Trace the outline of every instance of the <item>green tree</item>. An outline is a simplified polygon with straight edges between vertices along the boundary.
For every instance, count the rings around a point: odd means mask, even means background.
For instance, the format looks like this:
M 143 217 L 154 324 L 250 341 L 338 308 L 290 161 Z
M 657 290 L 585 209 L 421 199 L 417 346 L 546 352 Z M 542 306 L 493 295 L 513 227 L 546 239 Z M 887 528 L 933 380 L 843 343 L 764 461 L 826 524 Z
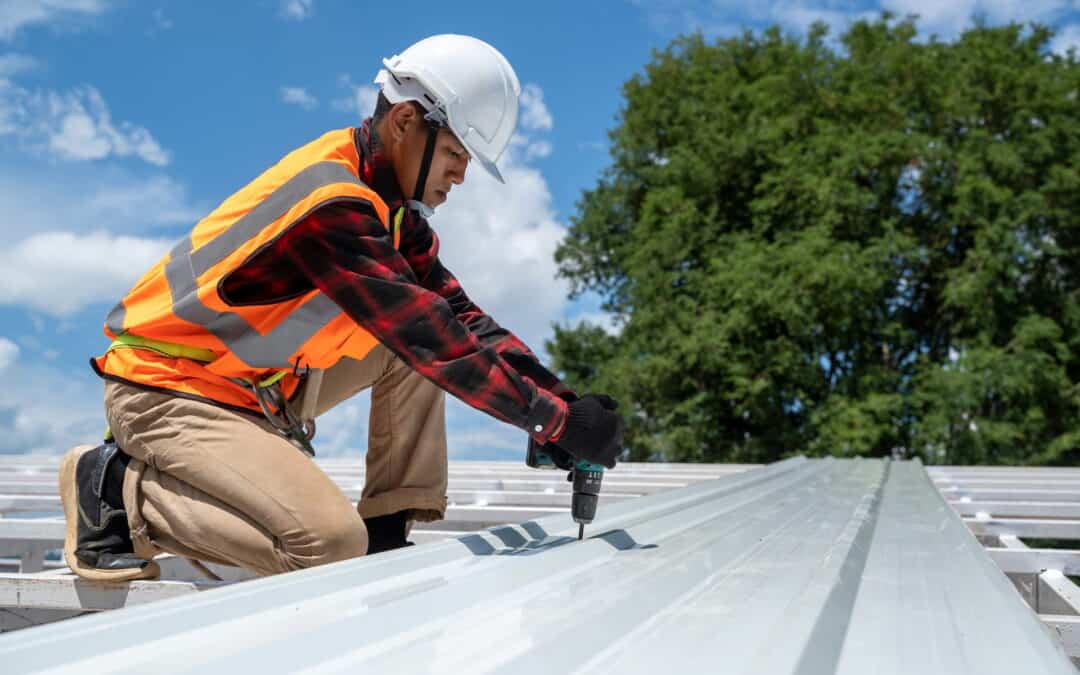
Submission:
M 611 164 L 595 187 L 585 193 L 556 259 L 576 294 L 595 291 L 622 327 L 615 337 L 591 326 L 560 327 L 548 346 L 557 366 L 577 388 L 609 391 L 624 403 L 632 458 L 689 461 L 769 461 L 795 453 L 850 455 L 919 455 L 931 463 L 1078 463 L 1080 457 L 1080 63 L 1049 52 L 1050 30 L 1039 26 L 974 27 L 952 42 L 916 41 L 916 21 L 884 15 L 876 21 L 854 23 L 833 49 L 821 24 L 800 41 L 775 29 L 709 43 L 699 35 L 678 38 L 624 85 L 625 104 L 611 138 Z

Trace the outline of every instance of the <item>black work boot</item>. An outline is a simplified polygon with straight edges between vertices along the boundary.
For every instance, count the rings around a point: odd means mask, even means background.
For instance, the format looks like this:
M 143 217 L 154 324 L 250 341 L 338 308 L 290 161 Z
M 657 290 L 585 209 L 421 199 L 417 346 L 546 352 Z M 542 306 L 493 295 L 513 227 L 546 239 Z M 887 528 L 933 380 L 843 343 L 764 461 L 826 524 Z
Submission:
M 98 446 L 79 446 L 68 452 L 61 462 L 59 473 L 60 490 L 66 521 L 64 556 L 69 568 L 81 577 L 101 581 L 120 581 L 157 578 L 161 571 L 156 563 L 135 556 L 122 495 L 124 471 L 130 458 L 111 442 Z
M 408 511 L 404 510 L 391 514 L 363 519 L 368 532 L 368 555 L 398 548 L 415 545 L 405 540 L 405 534 Z

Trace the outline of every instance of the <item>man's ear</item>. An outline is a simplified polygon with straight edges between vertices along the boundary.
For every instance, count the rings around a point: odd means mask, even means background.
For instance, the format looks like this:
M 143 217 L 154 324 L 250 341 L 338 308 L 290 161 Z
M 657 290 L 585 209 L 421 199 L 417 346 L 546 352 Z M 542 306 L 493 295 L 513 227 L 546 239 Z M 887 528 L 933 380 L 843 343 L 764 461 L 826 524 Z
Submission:
M 415 109 L 410 102 L 405 101 L 394 105 L 389 112 L 389 128 L 394 141 L 399 143 L 405 139 L 411 127 L 415 123 L 417 115 Z

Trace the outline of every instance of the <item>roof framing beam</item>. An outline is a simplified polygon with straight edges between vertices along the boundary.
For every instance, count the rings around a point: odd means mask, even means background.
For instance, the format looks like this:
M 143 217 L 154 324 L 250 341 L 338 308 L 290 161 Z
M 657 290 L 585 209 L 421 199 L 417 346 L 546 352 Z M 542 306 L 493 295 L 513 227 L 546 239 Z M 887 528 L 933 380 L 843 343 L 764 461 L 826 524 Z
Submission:
M 1020 501 L 959 501 L 950 501 L 950 505 L 961 515 L 975 517 L 979 512 L 1001 517 L 1038 518 L 1060 518 L 1076 520 L 1080 520 L 1080 502 Z
M 1031 537 L 1072 540 L 1080 540 L 1080 520 L 1021 518 L 1000 518 L 988 517 L 984 518 L 977 516 L 962 519 L 975 535 L 1014 535 L 1020 537 Z
M 1065 616 L 1045 614 L 1038 616 L 1048 628 L 1054 633 L 1069 657 L 1075 659 L 1080 659 L 1080 616 Z

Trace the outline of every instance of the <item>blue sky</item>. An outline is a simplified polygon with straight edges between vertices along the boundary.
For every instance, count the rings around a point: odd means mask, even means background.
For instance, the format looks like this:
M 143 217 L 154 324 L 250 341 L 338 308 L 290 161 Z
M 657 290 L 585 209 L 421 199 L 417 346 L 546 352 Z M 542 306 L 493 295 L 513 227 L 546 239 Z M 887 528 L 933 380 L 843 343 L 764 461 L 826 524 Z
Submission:
M 621 85 L 676 34 L 699 29 L 712 37 L 777 23 L 796 34 L 818 19 L 840 29 L 855 17 L 876 15 L 881 9 L 920 14 L 922 31 L 951 39 L 978 13 L 990 23 L 1036 20 L 1058 28 L 1057 51 L 1080 44 L 1080 18 L 1076 0 L 883 0 L 874 2 L 793 0 L 756 2 L 670 0 L 525 3 L 383 3 L 318 0 L 255 0 L 251 2 L 188 2 L 117 0 L 0 0 L 0 371 L 7 385 L 0 392 L 0 452 L 58 452 L 98 437 L 103 427 L 100 382 L 87 367 L 87 358 L 103 349 L 102 317 L 136 278 L 212 207 L 294 147 L 332 128 L 354 125 L 370 111 L 373 78 L 383 58 L 432 33 L 463 32 L 489 41 L 507 56 L 525 87 L 517 138 L 500 163 L 509 183 L 500 187 L 476 169 L 432 220 L 443 242 L 443 258 L 478 304 L 540 351 L 553 322 L 601 321 L 594 298 L 568 302 L 566 283 L 555 278 L 552 256 L 579 198 L 607 165 L 607 133 L 619 113 Z M 525 435 L 454 402 L 448 406 L 451 457 L 521 460 Z M 363 395 L 322 419 L 317 447 L 323 456 L 364 451 L 368 400 Z

